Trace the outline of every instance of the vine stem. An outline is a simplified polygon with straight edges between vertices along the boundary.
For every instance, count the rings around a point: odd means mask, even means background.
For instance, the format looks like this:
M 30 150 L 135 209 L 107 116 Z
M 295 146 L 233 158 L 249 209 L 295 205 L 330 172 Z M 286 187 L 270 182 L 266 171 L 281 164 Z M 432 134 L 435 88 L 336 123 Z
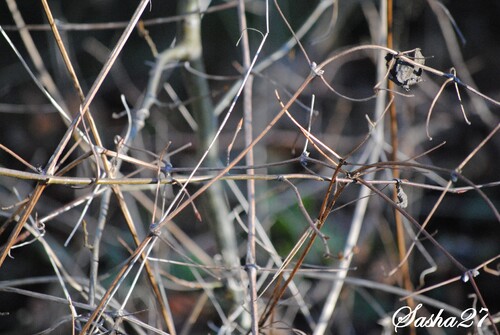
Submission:
M 248 203 L 247 222 L 248 237 L 247 241 L 246 268 L 249 284 L 249 294 L 250 316 L 251 317 L 250 326 L 251 332 L 256 335 L 259 333 L 257 295 L 257 277 L 256 254 L 255 243 L 256 245 L 256 214 L 255 191 L 255 180 L 252 178 L 247 181 L 247 199 Z M 243 122 L 245 146 L 249 146 L 253 138 L 253 115 L 252 106 L 253 76 L 249 76 L 243 92 Z M 244 71 L 249 71 L 251 64 L 250 49 L 248 35 L 248 30 L 245 11 L 245 4 L 244 0 L 238 0 L 238 11 L 239 27 L 242 34 L 240 41 L 243 59 L 243 67 Z M 247 166 L 254 166 L 254 152 L 252 146 L 245 157 Z M 255 174 L 254 168 L 245 170 L 250 177 Z M 246 325 L 242 325 L 244 329 Z M 242 319 L 243 322 L 247 320 Z
M 399 261 L 401 265 L 401 274 L 402 284 L 405 289 L 409 291 L 413 291 L 413 285 L 411 281 L 409 264 L 406 258 L 406 246 L 405 231 L 402 216 L 397 210 L 394 210 L 394 218 L 396 226 L 396 237 Z M 390 157 L 393 162 L 398 160 L 399 143 L 398 136 L 398 124 L 396 104 L 392 103 L 389 108 L 390 122 L 390 138 L 392 149 Z M 393 28 L 393 0 L 381 0 L 387 2 L 387 14 L 386 16 L 387 20 L 386 24 L 387 28 L 387 48 L 394 49 Z M 398 193 L 397 188 L 398 184 L 395 184 L 392 194 L 392 200 L 397 203 L 398 201 Z M 400 171 L 398 167 L 395 167 L 392 171 L 393 177 L 396 181 L 400 179 Z M 410 297 L 407 301 L 409 307 L 414 309 L 415 305 L 414 299 Z M 388 91 L 391 92 L 394 90 L 394 82 L 390 80 L 388 82 Z M 415 335 L 416 331 L 413 323 L 410 328 L 410 334 Z
M 149 2 L 149 0 L 142 0 L 138 6 L 127 27 L 124 31 L 104 66 L 99 74 L 82 104 L 81 111 L 73 120 L 50 159 L 46 167 L 43 172 L 48 175 L 54 174 L 60 157 L 63 153 L 74 131 L 81 121 L 83 116 L 87 111 L 96 94 L 124 46 L 144 10 Z M 18 236 L 47 185 L 43 182 L 39 182 L 30 197 L 29 202 L 20 219 L 13 230 L 0 257 L 0 267 L 2 266 L 11 248 L 15 243 Z

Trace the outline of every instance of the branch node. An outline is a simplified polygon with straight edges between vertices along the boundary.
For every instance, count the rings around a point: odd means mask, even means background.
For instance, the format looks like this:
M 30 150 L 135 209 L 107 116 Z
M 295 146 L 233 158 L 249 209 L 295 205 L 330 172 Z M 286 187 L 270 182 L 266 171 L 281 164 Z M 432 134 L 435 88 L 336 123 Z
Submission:
M 315 62 L 311 62 L 310 66 L 311 70 L 311 74 L 315 77 L 317 76 L 321 77 L 324 73 L 324 70 L 318 67 L 318 66 Z
M 476 269 L 472 269 L 468 270 L 461 276 L 461 280 L 465 283 L 469 281 L 472 277 L 476 277 L 481 273 Z
M 299 160 L 300 164 L 304 167 L 308 165 L 308 161 L 309 155 L 310 153 L 308 151 L 304 150 L 301 155 Z
M 161 229 L 160 231 L 161 225 L 158 223 L 152 223 L 149 228 L 149 232 L 150 236 L 160 236 L 161 234 Z
M 244 269 L 246 271 L 250 270 L 251 269 L 255 269 L 257 271 L 260 269 L 258 265 L 254 263 L 247 263 L 249 264 L 245 264 Z

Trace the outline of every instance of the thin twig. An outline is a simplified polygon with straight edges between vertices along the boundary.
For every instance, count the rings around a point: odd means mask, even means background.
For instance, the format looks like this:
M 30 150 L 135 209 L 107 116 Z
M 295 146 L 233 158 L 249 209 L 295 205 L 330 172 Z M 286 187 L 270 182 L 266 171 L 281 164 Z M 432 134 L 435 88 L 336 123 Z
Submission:
M 86 23 L 55 22 L 59 31 L 87 31 L 110 30 L 117 30 L 126 28 L 129 25 L 130 21 L 123 21 L 119 22 Z M 227 2 L 209 7 L 205 10 L 186 13 L 168 17 L 164 17 L 141 20 L 145 26 L 163 25 L 169 23 L 173 23 L 184 20 L 186 16 L 193 14 L 208 14 L 233 8 L 237 6 L 237 0 L 227 1 Z M 25 29 L 32 31 L 50 31 L 52 27 L 48 24 L 26 24 Z M 4 28 L 7 31 L 17 31 L 21 29 L 17 26 L 5 25 Z
M 250 329 L 253 335 L 259 335 L 257 291 L 256 283 L 257 279 L 256 254 L 256 223 L 255 180 L 252 179 L 247 181 L 247 194 L 248 208 L 247 215 L 248 219 L 247 226 L 247 235 L 248 233 L 246 256 L 246 268 L 249 284 L 249 299 L 248 303 L 250 308 Z M 249 146 L 252 142 L 253 138 L 253 110 L 252 106 L 253 88 L 253 77 L 249 76 L 243 92 L 243 122 L 245 146 Z M 244 72 L 251 70 L 251 61 L 248 31 L 245 9 L 245 2 L 242 0 L 238 0 L 238 13 L 239 27 L 242 35 L 240 37 L 243 59 L 242 63 Z M 251 147 L 245 158 L 246 164 L 250 166 L 254 165 L 254 151 Z M 268 16 L 269 8 L 266 7 L 266 32 L 263 36 L 263 41 L 269 32 Z M 251 176 L 256 172 L 252 169 L 247 169 L 247 174 Z M 244 328 L 248 328 L 246 320 L 242 319 Z M 269 5 L 266 0 L 266 6 L 270 6 Z

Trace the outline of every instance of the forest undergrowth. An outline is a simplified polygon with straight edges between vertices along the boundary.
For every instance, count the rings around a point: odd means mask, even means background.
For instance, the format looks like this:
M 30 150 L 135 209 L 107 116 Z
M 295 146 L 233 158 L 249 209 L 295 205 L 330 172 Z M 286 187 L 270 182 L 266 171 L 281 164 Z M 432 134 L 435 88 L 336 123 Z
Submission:
M 500 314 L 500 240 L 499 107 L 498 24 L 491 18 L 500 12 L 500 4 L 421 0 L 413 2 L 361 1 L 210 0 L 61 3 L 6 0 L 0 10 L 0 334 L 499 334 Z

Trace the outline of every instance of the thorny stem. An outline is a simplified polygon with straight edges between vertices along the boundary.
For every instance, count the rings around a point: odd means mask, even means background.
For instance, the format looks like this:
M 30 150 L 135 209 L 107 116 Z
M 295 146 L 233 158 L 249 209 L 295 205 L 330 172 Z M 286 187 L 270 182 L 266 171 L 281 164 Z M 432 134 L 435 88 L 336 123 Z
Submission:
M 93 245 L 94 247 L 92 251 L 90 271 L 89 292 L 89 304 L 94 306 L 95 290 L 97 283 L 97 277 L 100 253 L 99 255 L 101 237 L 104 230 L 111 195 L 111 191 L 108 189 L 101 200 L 101 209 Z M 80 102 L 83 103 L 85 99 L 82 89 L 60 35 L 56 26 L 49 6 L 46 0 L 42 0 L 42 4 L 55 39 L 75 89 L 80 99 Z M 91 114 L 88 111 L 85 116 L 91 126 L 92 132 L 97 146 L 102 148 L 102 143 Z M 105 155 L 101 154 L 102 160 L 107 174 L 110 175 L 110 165 Z M 97 175 L 100 177 L 98 156 L 96 156 Z M 92 152 L 96 152 L 90 140 L 90 136 L 87 134 L 89 138 L 89 143 L 92 147 Z
M 95 322 L 102 314 L 118 288 L 120 283 L 130 271 L 137 260 L 146 249 L 150 243 L 154 243 L 158 236 L 150 235 L 141 242 L 134 252 L 129 258 L 126 265 L 122 267 L 115 277 L 113 281 L 108 289 L 101 299 L 99 303 L 95 308 L 89 317 L 81 332 L 82 335 L 90 334 L 93 332 L 88 332 L 91 327 L 95 326 Z
M 81 112 L 74 118 L 53 154 L 50 158 L 44 171 L 44 174 L 50 175 L 54 174 L 59 158 L 62 154 L 71 137 L 81 120 L 83 115 L 87 112 L 92 101 L 113 64 L 118 56 L 140 17 L 150 0 L 142 0 L 138 6 L 127 27 L 121 36 L 106 63 L 103 67 L 97 78 L 91 88 L 82 105 Z M 14 228 L 0 257 L 0 268 L 11 248 L 14 244 L 17 237 L 43 192 L 46 186 L 43 182 L 37 184 L 33 192 L 28 205 L 23 213 L 21 218 Z
M 457 77 L 452 74 L 447 73 L 419 63 L 412 59 L 392 49 L 383 46 L 377 45 L 361 45 L 343 51 L 328 58 L 318 65 L 316 69 L 322 70 L 328 65 L 334 61 L 349 54 L 359 51 L 364 50 L 377 50 L 384 51 L 398 57 L 401 60 L 423 70 L 443 78 L 447 79 L 452 78 L 454 82 L 486 100 L 496 105 L 500 105 L 500 101 L 494 99 L 480 92 L 462 81 Z
M 88 119 L 98 146 L 102 147 L 97 130 L 90 114 L 86 113 L 91 100 L 98 89 L 100 84 L 104 78 L 132 30 L 136 21 L 138 20 L 148 1 L 143 1 L 136 11 L 132 19 L 117 45 L 109 58 L 86 99 L 85 99 L 77 78 L 56 27 L 50 9 L 45 1 L 43 1 L 44 8 L 48 18 L 64 60 L 69 72 L 72 77 L 75 87 L 85 107 L 82 112 L 77 114 L 77 118 L 73 122 L 55 153 L 61 153 L 69 139 L 69 135 L 77 126 L 84 114 Z M 107 208 L 110 196 L 109 189 L 102 201 L 101 216 L 99 222 L 101 222 L 101 227 L 97 231 L 94 244 L 94 255 L 91 268 L 90 293 L 90 304 L 93 305 L 93 300 L 94 296 L 93 291 L 97 277 L 97 269 L 99 250 L 100 232 L 102 233 L 103 227 L 106 217 Z M 47 171 L 56 169 L 58 154 L 52 156 L 48 166 Z M 102 156 L 106 169 L 109 175 L 109 166 L 105 156 Z M 34 197 L 41 193 L 36 192 L 44 189 L 38 186 L 34 194 Z M 151 271 L 147 265 L 149 277 L 152 280 Z M 36 198 L 32 198 L 32 203 L 35 204 Z M 22 227 L 21 222 L 17 226 Z M 159 293 L 156 289 L 154 293 Z M 30 210 L 30 206 L 26 209 Z M 154 279 L 152 283 L 154 287 Z M 29 214 L 29 212 L 24 213 Z
M 305 247 L 285 282 L 281 286 L 282 272 L 280 275 L 270 300 L 267 305 L 259 321 L 259 325 L 262 327 L 267 321 L 273 312 L 278 303 L 279 302 L 296 273 L 300 268 L 304 260 L 311 248 L 317 235 L 315 230 L 311 229 L 312 233 Z M 334 205 L 346 186 L 346 184 L 342 184 L 335 190 L 335 186 L 337 182 L 337 177 L 341 169 L 343 161 L 341 160 L 334 172 L 331 179 L 327 190 L 319 213 L 316 227 L 319 231 L 324 224 Z
M 372 185 L 368 184 L 363 179 L 358 179 L 359 182 L 377 194 L 385 200 L 396 210 L 397 210 L 412 223 L 415 227 L 419 229 L 419 233 L 421 233 L 439 249 L 459 270 L 462 274 L 468 277 L 482 304 L 482 306 L 486 308 L 486 305 L 478 289 L 474 278 L 471 274 L 470 270 L 468 269 L 448 252 L 442 245 L 438 243 L 434 237 L 430 234 L 410 215 L 405 211 L 397 206 L 397 204 L 391 201 L 387 196 Z M 494 322 L 489 313 L 488 316 L 492 323 L 492 326 L 495 332 L 495 334 L 499 334 Z
M 393 208 L 397 210 L 413 224 L 416 228 L 420 229 L 422 234 L 429 240 L 448 257 L 453 264 L 463 273 L 467 272 L 467 268 L 465 267 L 448 252 L 447 252 L 445 248 L 438 243 L 434 237 L 425 230 L 421 230 L 421 225 L 410 215 L 405 211 L 397 206 L 392 200 L 383 193 L 373 186 L 362 179 L 357 179 L 357 181 L 365 186 L 380 196 L 390 204 Z
M 89 305 L 94 306 L 95 290 L 97 283 L 98 270 L 99 264 L 101 239 L 107 220 L 107 215 L 111 198 L 111 192 L 113 191 L 118 199 L 123 213 L 127 220 L 131 234 L 132 234 L 137 245 L 139 244 L 134 232 L 134 228 L 129 217 L 128 209 L 121 200 L 123 196 L 117 186 L 112 184 L 111 188 L 106 189 L 101 200 L 100 210 L 96 232 L 94 239 L 91 259 L 89 289 Z M 42 0 L 42 3 L 57 44 L 60 50 L 62 56 L 75 88 L 83 105 L 85 98 L 81 86 L 72 65 L 61 38 L 53 17 L 49 6 L 46 0 Z M 174 331 L 172 324 L 166 312 L 167 307 L 163 301 L 150 267 L 146 261 L 145 265 L 148 278 L 161 307 L 161 312 L 165 321 L 171 332 Z M 88 111 L 85 115 L 91 127 L 92 132 L 98 148 L 103 147 L 100 137 L 91 114 Z M 113 172 L 105 153 L 101 152 L 102 161 L 107 175 L 113 178 L 119 169 L 120 163 L 117 164 Z M 91 146 L 92 151 L 96 157 L 96 163 L 98 167 L 98 159 L 95 147 Z M 101 174 L 97 171 L 99 178 Z M 91 143 L 89 136 L 89 144 Z
M 359 194 L 360 201 L 357 202 L 349 232 L 343 249 L 343 253 L 350 256 L 343 258 L 340 264 L 342 270 L 339 274 L 340 280 L 333 282 L 332 286 L 327 296 L 319 318 L 317 326 L 313 333 L 315 335 L 321 335 L 325 333 L 334 311 L 344 284 L 343 278 L 347 277 L 347 273 L 353 257 L 352 249 L 356 246 L 364 219 L 368 203 L 367 195 L 370 193 L 366 190 L 362 189 Z M 376 144 L 383 142 L 384 132 L 384 122 L 379 122 L 377 127 L 373 129 L 373 134 L 375 146 L 372 150 L 370 156 L 370 162 L 378 160 L 381 152 L 381 146 Z M 376 120 L 381 120 L 385 112 L 386 98 L 387 94 L 385 90 L 380 90 L 377 95 L 375 116 Z M 383 61 L 383 57 L 379 55 L 377 65 L 377 80 L 380 84 L 380 86 L 385 87 L 385 82 L 380 78 L 384 78 L 386 71 Z M 380 25 L 380 43 L 383 44 L 386 37 L 386 25 Z M 383 6 L 380 13 L 385 17 L 386 13 Z M 386 4 L 383 0 L 382 5 Z M 333 60 L 335 56 L 331 58 Z
M 249 150 L 246 150 L 246 154 L 247 152 L 250 156 L 252 149 L 253 145 L 254 145 L 265 135 L 263 135 L 258 139 L 256 139 L 250 142 L 248 145 L 250 148 Z M 53 175 L 53 173 L 51 173 L 47 175 L 46 179 L 42 180 L 35 190 L 35 192 L 32 194 L 36 195 L 36 191 L 41 184 L 45 185 L 46 186 L 51 177 L 48 177 L 48 175 Z M 217 180 L 218 180 L 222 178 L 222 176 L 225 172 L 229 171 L 230 167 L 229 165 L 226 169 L 219 174 L 218 175 L 218 176 L 212 179 Z M 290 106 L 294 101 L 300 93 L 296 93 L 292 99 L 291 99 L 287 105 L 288 106 Z M 233 167 L 234 166 L 238 160 L 242 159 L 242 158 L 245 154 L 244 152 L 243 155 L 240 154 L 237 161 L 236 159 L 231 163 Z M 453 80 L 454 80 L 456 84 L 459 84 L 465 87 L 467 87 L 467 86 L 459 81 L 458 78 L 454 78 Z M 165 216 L 167 217 L 160 222 L 164 224 L 168 221 L 165 219 L 171 217 L 175 216 L 173 214 L 175 213 L 171 213 L 171 215 Z M 328 60 L 321 64 L 323 64 L 323 66 L 319 66 L 318 68 L 321 68 L 325 66 L 330 62 Z M 266 127 L 266 132 L 269 131 L 269 130 L 273 123 L 271 122 L 267 129 Z M 305 86 L 307 86 L 308 83 L 304 83 L 300 90 L 302 89 L 303 90 Z M 282 113 L 285 108 L 284 106 L 282 110 L 278 115 L 282 114 Z M 191 202 L 195 199 L 192 198 L 188 201 L 185 202 Z M 278 120 L 280 116 L 276 116 L 275 120 L 272 121 Z M 441 73 L 443 74 L 440 76 L 446 77 L 446 74 Z M 28 212 L 26 209 L 25 212 L 22 214 L 26 214 Z M 252 166 L 254 164 L 247 164 L 248 166 Z M 311 78 L 307 78 L 307 80 L 311 81 Z M 493 99 L 485 97 L 486 99 L 490 99 L 490 101 Z M 404 56 L 400 56 L 402 60 L 404 57 Z M 424 68 L 423 66 L 417 65 L 420 67 Z M 196 193 L 198 194 L 198 195 L 202 193 L 200 192 Z M 409 60 L 408 63 L 411 63 L 411 60 Z M 248 85 L 250 88 L 251 91 L 251 85 Z M 472 88 L 469 88 L 473 93 Z M 40 195 L 43 190 L 43 188 L 41 192 L 40 190 Z M 333 57 L 330 60 L 333 61 Z M 86 112 L 86 109 L 84 109 L 84 112 Z M 122 277 L 122 274 L 120 274 L 120 277 Z M 339 56 L 340 55 L 336 55 L 335 57 Z M 48 172 L 47 170 L 43 172 Z M 28 204 L 28 208 L 29 206 L 31 204 Z M 0 267 L 1 265 L 1 260 L 0 262 Z M 146 238 L 149 239 L 150 239 L 150 237 Z M 250 178 L 248 179 L 252 179 L 254 178 Z M 35 200 L 34 205 L 36 202 Z M 90 102 L 87 105 L 88 108 L 88 105 Z M 396 152 L 396 150 L 393 151 Z M 245 70 L 247 69 L 246 67 Z M 246 85 L 245 88 L 246 90 Z M 341 165 L 340 163 L 339 166 Z M 393 165 L 396 166 L 398 165 Z M 207 188 L 209 187 L 208 185 Z M 182 203 L 181 206 L 183 205 Z
M 405 261 L 406 243 L 405 231 L 402 217 L 398 211 L 394 209 L 394 217 L 396 225 L 397 246 L 398 250 L 399 261 L 402 262 L 401 267 L 401 275 L 404 288 L 409 291 L 413 290 L 410 274 L 409 263 Z M 390 131 L 392 151 L 391 154 L 391 161 L 398 161 L 399 142 L 398 135 L 398 121 L 396 108 L 396 104 L 394 103 L 390 105 Z M 381 0 L 383 1 L 387 1 L 387 26 L 388 30 L 387 37 L 387 48 L 394 49 L 393 32 L 393 0 Z M 399 180 L 400 178 L 400 171 L 396 166 L 392 171 L 394 179 Z M 397 183 L 392 193 L 392 198 L 394 202 L 398 202 Z M 408 298 L 408 306 L 413 309 L 415 304 L 413 298 Z M 389 80 L 388 83 L 388 90 L 391 91 L 394 89 L 394 82 Z M 416 333 L 414 325 L 412 324 L 410 328 L 410 333 L 413 335 L 417 334 Z
M 186 207 L 210 187 L 213 183 L 217 182 L 220 178 L 228 173 L 237 163 L 243 159 L 250 149 L 256 145 L 274 126 L 281 118 L 304 90 L 315 77 L 315 74 L 309 74 L 291 98 L 286 104 L 268 124 L 263 131 L 253 139 L 249 146 L 243 149 L 233 161 L 229 164 L 191 196 L 189 200 L 179 204 L 177 208 L 170 212 L 157 223 L 153 225 L 152 230 L 155 231 L 159 230 L 177 215 Z M 190 178 L 192 178 L 191 174 Z

